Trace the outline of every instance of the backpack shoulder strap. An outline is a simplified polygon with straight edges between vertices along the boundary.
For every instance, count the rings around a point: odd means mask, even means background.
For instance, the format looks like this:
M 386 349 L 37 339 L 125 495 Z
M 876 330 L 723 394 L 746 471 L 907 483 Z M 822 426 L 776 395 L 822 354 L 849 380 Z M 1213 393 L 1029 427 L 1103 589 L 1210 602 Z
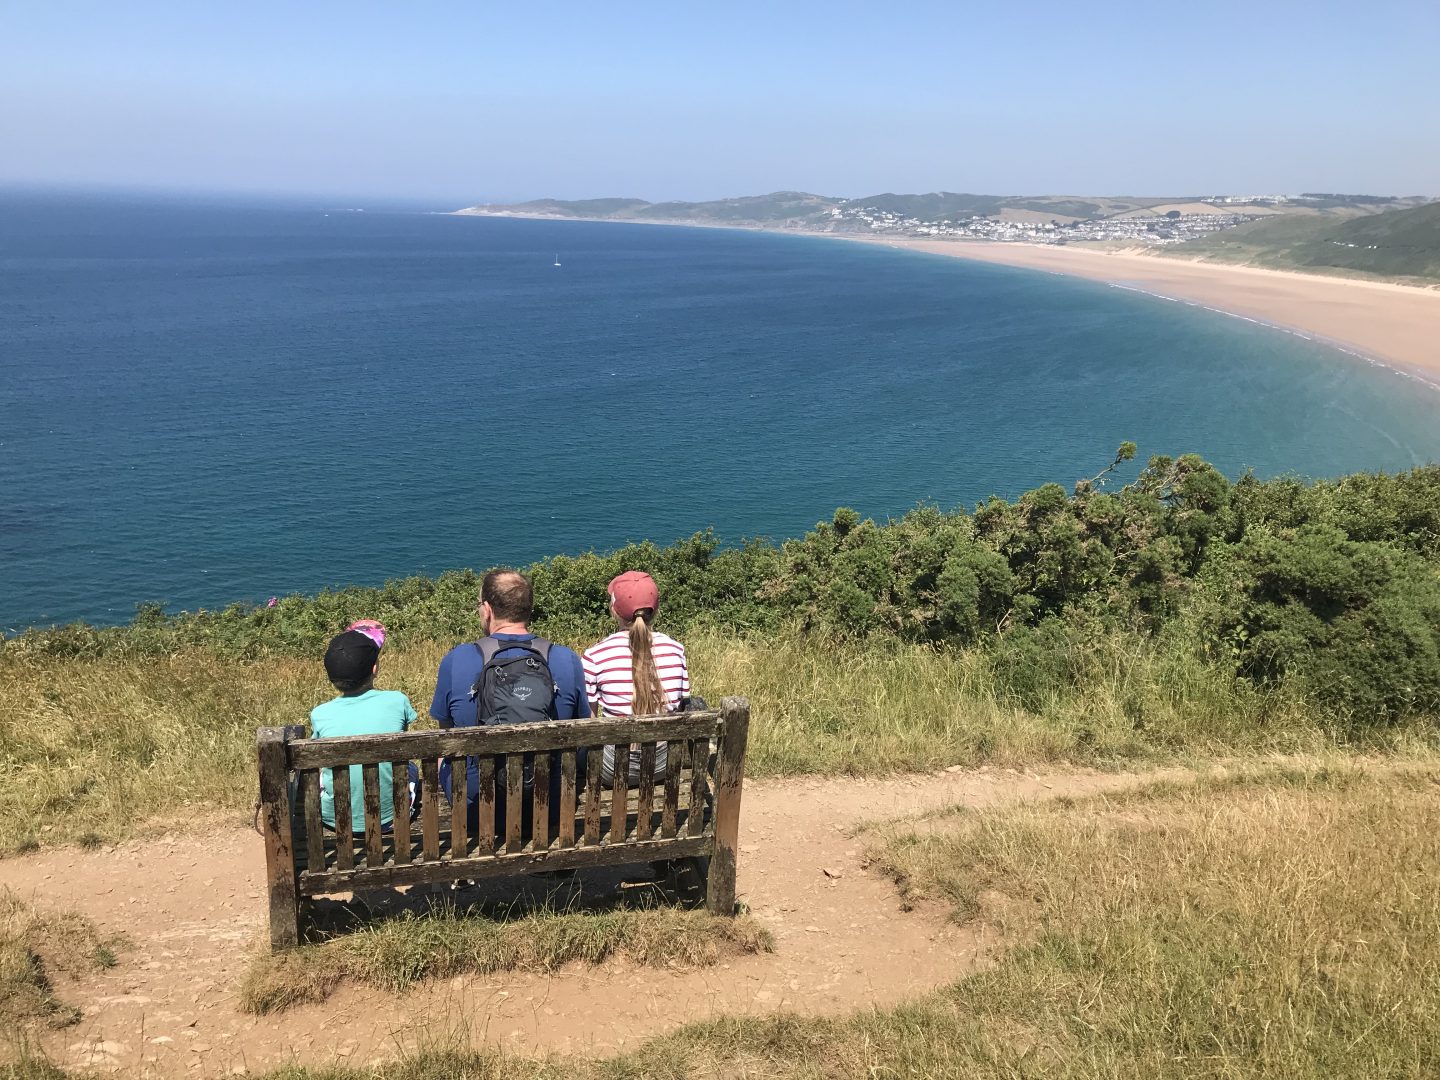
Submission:
M 490 664 L 499 652 L 515 649 L 526 650 L 537 654 L 548 666 L 549 654 L 552 642 L 537 636 L 528 641 L 503 640 L 493 636 L 487 636 L 474 643 L 482 658 L 482 666 Z

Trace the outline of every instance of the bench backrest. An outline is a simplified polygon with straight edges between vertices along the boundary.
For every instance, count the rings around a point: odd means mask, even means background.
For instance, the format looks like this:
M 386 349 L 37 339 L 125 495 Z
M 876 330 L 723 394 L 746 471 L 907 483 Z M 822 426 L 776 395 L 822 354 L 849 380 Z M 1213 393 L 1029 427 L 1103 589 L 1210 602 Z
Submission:
M 745 698 L 726 698 L 717 710 L 644 717 L 450 729 L 328 739 L 306 739 L 299 727 L 261 729 L 257 734 L 262 832 L 266 839 L 272 946 L 295 944 L 299 897 L 325 893 L 699 856 L 711 857 L 709 909 L 733 913 L 735 854 L 749 713 Z M 473 836 L 463 809 L 469 797 L 467 758 L 478 759 L 479 836 Z M 333 835 L 321 823 L 320 770 L 331 769 L 336 810 Z M 351 765 L 361 767 L 365 828 L 357 838 L 351 823 Z M 419 822 L 410 826 L 407 764 L 419 763 Z M 437 763 L 450 760 L 455 812 L 447 817 Z M 626 768 L 632 744 L 639 746 L 639 785 L 629 787 Z M 602 785 L 602 750 L 614 747 L 614 781 Z M 505 801 L 505 836 L 491 837 L 497 798 Z M 668 767 L 657 780 L 657 743 L 667 743 Z M 390 791 L 381 791 L 379 764 L 392 763 Z M 382 829 L 382 804 L 394 808 L 391 829 Z M 504 764 L 504 788 L 496 791 L 497 761 Z M 521 834 L 526 809 L 531 811 L 530 836 Z

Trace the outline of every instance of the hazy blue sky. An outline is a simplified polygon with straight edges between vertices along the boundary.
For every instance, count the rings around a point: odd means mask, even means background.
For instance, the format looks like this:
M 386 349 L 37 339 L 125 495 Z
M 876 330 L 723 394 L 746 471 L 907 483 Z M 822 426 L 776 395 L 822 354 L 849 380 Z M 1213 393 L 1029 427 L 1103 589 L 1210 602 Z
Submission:
M 845 195 L 940 189 L 1000 193 L 1182 193 L 1322 190 L 1440 194 L 1440 1 L 1380 0 L 1370 3 L 1073 3 L 686 3 L 198 2 L 0 0 L 0 181 L 288 193 L 344 193 L 428 199 L 442 205 L 543 195 L 699 198 L 791 188 Z

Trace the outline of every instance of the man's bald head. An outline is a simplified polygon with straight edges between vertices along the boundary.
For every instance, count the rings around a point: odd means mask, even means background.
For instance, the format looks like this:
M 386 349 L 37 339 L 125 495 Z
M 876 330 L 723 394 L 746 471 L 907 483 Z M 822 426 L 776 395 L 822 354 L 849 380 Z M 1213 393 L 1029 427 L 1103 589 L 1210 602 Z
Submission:
M 516 569 L 500 568 L 489 571 L 483 578 L 480 596 L 481 602 L 490 606 L 494 618 L 502 623 L 518 623 L 528 626 L 533 614 L 533 589 L 530 580 Z

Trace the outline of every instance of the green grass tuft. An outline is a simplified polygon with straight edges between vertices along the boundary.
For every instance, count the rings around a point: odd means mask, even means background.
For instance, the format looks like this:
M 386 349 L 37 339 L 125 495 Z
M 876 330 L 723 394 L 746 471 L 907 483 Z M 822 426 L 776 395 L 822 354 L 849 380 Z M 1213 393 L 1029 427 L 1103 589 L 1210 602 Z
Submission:
M 425 915 L 406 914 L 330 940 L 281 953 L 257 955 L 241 986 L 241 1008 L 261 1015 L 300 1004 L 324 1001 L 342 981 L 353 980 L 388 991 L 402 991 L 420 980 L 499 971 L 551 971 L 570 963 L 597 964 L 617 955 L 644 966 L 706 967 L 734 955 L 772 951 L 772 935 L 748 915 L 720 919 L 703 912 L 655 908 L 597 912 L 536 912 L 520 918 L 504 920 L 467 916 L 451 910 Z

